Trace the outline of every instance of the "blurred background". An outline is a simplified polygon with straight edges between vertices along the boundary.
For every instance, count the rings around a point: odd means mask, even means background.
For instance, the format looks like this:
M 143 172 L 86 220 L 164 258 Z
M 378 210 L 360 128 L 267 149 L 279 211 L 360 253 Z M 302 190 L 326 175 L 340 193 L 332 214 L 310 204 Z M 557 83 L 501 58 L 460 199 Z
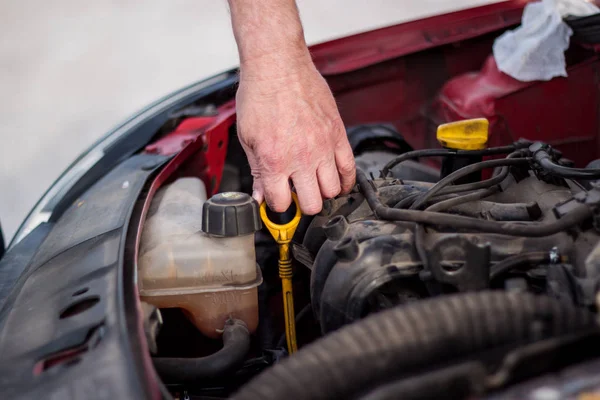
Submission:
M 150 102 L 183 86 L 235 66 L 238 62 L 236 47 L 231 30 L 226 0 L 99 0 L 91 1 L 63 0 L 3 0 L 0 5 L 0 183 L 0 218 L 8 241 L 27 213 L 49 186 L 78 155 L 113 126 Z M 488 0 L 298 0 L 307 42 L 315 43 L 363 31 L 442 13 L 493 2 Z

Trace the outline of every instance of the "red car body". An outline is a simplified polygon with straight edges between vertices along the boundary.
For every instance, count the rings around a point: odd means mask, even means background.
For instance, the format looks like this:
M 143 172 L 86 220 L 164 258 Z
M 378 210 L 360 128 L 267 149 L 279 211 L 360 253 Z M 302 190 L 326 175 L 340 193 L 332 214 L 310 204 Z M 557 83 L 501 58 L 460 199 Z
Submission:
M 312 46 L 310 50 L 316 65 L 331 87 L 346 126 L 379 122 L 393 123 L 406 142 L 414 149 L 439 147 L 435 135 L 438 124 L 469 118 L 486 117 L 490 122 L 490 146 L 506 145 L 519 139 L 542 140 L 562 151 L 565 157 L 574 159 L 580 167 L 600 156 L 598 108 L 599 104 L 599 58 L 593 48 L 573 42 L 566 54 L 568 77 L 544 82 L 520 82 L 499 71 L 492 54 L 492 43 L 505 30 L 518 26 L 526 1 L 513 0 L 432 17 L 363 33 Z M 209 173 L 205 178 L 207 185 L 216 190 L 220 176 Z M 191 121 L 186 120 L 187 128 L 181 126 L 172 134 L 182 140 L 181 129 L 195 130 Z M 172 138 L 163 138 L 162 142 L 153 144 L 152 151 L 170 152 L 167 148 L 156 150 Z M 233 124 L 233 119 L 218 119 L 217 123 Z M 222 111 L 230 114 L 230 104 Z

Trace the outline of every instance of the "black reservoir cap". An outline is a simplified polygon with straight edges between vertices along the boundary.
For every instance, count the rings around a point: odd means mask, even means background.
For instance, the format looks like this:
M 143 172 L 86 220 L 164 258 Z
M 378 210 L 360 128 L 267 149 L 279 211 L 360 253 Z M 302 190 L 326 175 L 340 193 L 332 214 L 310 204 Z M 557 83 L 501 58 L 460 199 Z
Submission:
M 202 229 L 205 233 L 216 236 L 230 237 L 246 235 L 256 232 L 262 228 L 259 211 L 259 205 L 252 197 L 244 193 L 234 192 L 225 192 L 214 195 L 203 204 Z

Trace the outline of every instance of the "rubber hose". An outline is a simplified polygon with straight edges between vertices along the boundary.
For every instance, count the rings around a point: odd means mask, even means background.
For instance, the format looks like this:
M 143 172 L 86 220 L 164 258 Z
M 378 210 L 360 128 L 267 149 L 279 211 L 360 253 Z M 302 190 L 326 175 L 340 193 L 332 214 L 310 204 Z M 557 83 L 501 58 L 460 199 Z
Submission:
M 240 400 L 301 399 L 348 399 L 365 392 L 392 379 L 438 363 L 448 363 L 454 359 L 488 350 L 501 348 L 507 351 L 529 343 L 578 331 L 583 329 L 595 327 L 594 316 L 589 312 L 545 296 L 536 296 L 526 293 L 485 291 L 444 296 L 408 304 L 377 313 L 343 328 L 305 347 L 295 354 L 269 369 L 240 389 L 232 398 Z
M 424 149 L 407 152 L 400 155 L 388 162 L 382 169 L 382 177 L 386 177 L 390 170 L 397 165 L 405 161 L 425 157 L 448 156 L 485 156 L 507 154 L 519 148 L 527 147 L 531 142 L 522 141 L 506 146 L 497 147 L 478 150 L 467 150 L 433 149 Z
M 453 198 L 455 194 L 470 191 L 481 189 L 488 189 L 503 182 L 509 172 L 509 167 L 504 166 L 500 170 L 498 174 L 488 179 L 479 182 L 475 182 L 458 185 L 447 186 L 438 191 L 438 195 L 430 200 L 437 202 L 444 196 L 452 196 L 447 198 Z M 426 193 L 426 190 L 408 194 L 401 193 L 401 197 L 396 199 L 393 195 L 387 202 L 389 206 L 402 209 L 407 208 L 413 204 L 418 197 Z M 519 150 L 508 155 L 506 158 L 515 158 L 526 155 L 525 154 L 524 150 Z M 436 186 L 432 185 L 428 190 Z
M 529 159 L 525 158 L 505 158 L 503 159 L 498 159 L 488 160 L 477 163 L 471 164 L 451 173 L 439 181 L 432 187 L 428 191 L 423 194 L 411 205 L 410 209 L 417 209 L 426 203 L 430 199 L 451 183 L 474 172 L 475 172 L 488 168 L 493 168 L 499 166 L 521 166 L 529 164 Z
M 556 163 L 552 160 L 552 157 L 545 148 L 541 148 L 538 150 L 534 150 L 533 158 L 539 166 L 552 175 L 564 178 L 586 180 L 593 180 L 600 179 L 600 169 L 578 168 L 565 167 Z M 537 143 L 532 146 L 533 147 L 541 144 Z
M 526 266 L 530 266 L 534 268 L 543 263 L 550 263 L 550 252 L 530 252 L 528 253 L 524 253 L 518 254 L 508 257 L 492 266 L 490 273 L 490 280 L 494 280 L 506 273 L 514 269 Z
M 500 169 L 498 174 L 486 180 L 459 185 L 455 185 L 441 189 L 439 193 L 454 193 L 467 191 L 479 189 L 484 188 L 488 188 L 501 183 L 505 180 L 510 171 L 509 167 L 505 166 Z M 527 152 L 525 149 L 521 149 L 509 154 L 506 158 L 507 159 L 522 157 L 526 156 Z
M 206 357 L 194 358 L 169 358 L 159 357 L 153 358 L 153 364 L 159 376 L 164 380 L 168 382 L 191 382 L 220 377 L 230 372 L 234 371 L 242 365 L 250 348 L 250 335 L 247 326 L 242 320 L 231 319 L 226 322 L 223 333 L 223 347 L 218 351 Z
M 357 169 L 357 181 L 370 207 L 380 219 L 391 221 L 401 221 L 448 227 L 475 231 L 508 235 L 531 237 L 540 237 L 547 236 L 567 230 L 581 223 L 593 215 L 592 209 L 584 204 L 577 204 L 572 210 L 557 221 L 537 223 L 498 222 L 428 211 L 393 209 L 382 204 L 377 195 L 375 188 L 362 171 Z
M 406 197 L 395 204 L 393 208 L 405 209 L 411 205 L 420 195 L 419 193 L 415 193 Z M 448 194 L 440 194 L 429 200 L 433 203 L 440 201 L 443 201 L 457 197 L 457 195 L 453 193 Z
M 600 169 L 585 169 L 565 167 L 555 163 L 549 158 L 543 158 L 537 162 L 541 167 L 553 175 L 565 178 L 587 180 L 593 180 L 600 179 Z
M 455 206 L 468 203 L 474 201 L 480 200 L 489 196 L 497 192 L 500 189 L 496 186 L 485 189 L 481 189 L 475 192 L 460 196 L 438 202 L 428 207 L 425 211 L 435 212 L 439 212 L 444 211 Z

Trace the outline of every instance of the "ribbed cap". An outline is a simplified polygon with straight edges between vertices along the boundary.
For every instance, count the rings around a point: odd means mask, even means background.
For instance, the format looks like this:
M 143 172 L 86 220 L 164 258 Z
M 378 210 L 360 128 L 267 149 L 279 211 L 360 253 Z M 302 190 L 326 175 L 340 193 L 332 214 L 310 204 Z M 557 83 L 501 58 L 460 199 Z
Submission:
M 489 123 L 487 119 L 483 118 L 476 118 L 474 119 L 462 120 L 439 125 L 437 129 L 437 139 L 443 147 L 458 150 L 478 150 L 485 149 L 487 145 L 489 132 Z
M 205 233 L 216 236 L 230 237 L 250 234 L 260 230 L 262 226 L 259 214 L 259 205 L 252 197 L 244 193 L 234 192 L 223 192 L 215 195 L 205 202 L 203 206 L 202 221 L 202 229 Z

